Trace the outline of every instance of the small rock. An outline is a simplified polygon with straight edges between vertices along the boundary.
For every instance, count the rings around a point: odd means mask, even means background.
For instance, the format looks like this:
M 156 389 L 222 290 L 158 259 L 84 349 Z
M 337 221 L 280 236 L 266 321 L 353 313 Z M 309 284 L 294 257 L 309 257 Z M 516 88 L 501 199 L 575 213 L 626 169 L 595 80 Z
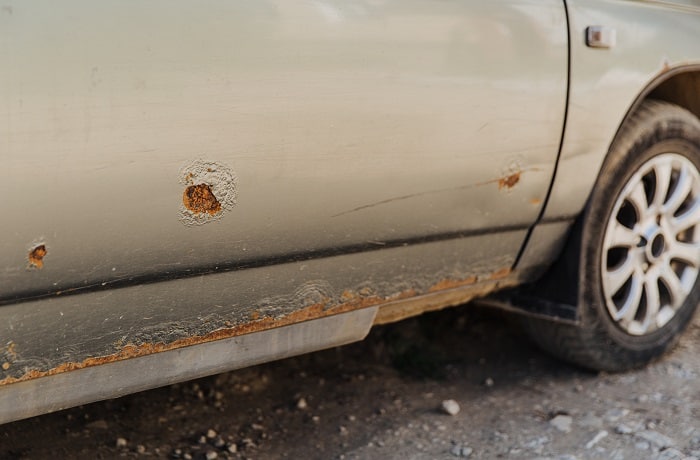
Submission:
M 205 435 L 201 435 L 198 440 L 198 443 L 201 444 L 205 444 L 207 443 L 207 439 Z
M 682 452 L 677 449 L 673 448 L 668 448 L 662 450 L 656 458 L 658 460 L 687 460 L 687 458 Z
M 312 416 L 312 421 L 317 424 L 320 422 L 320 416 L 314 415 L 316 416 Z
M 601 430 L 587 443 L 585 447 L 586 449 L 590 449 L 594 446 L 601 440 L 607 436 L 608 436 L 608 432 L 604 430 Z
M 208 429 L 206 436 L 208 439 L 212 439 L 216 438 L 217 434 L 217 432 L 216 431 L 212 429 Z
M 573 420 L 571 416 L 563 415 L 557 415 L 549 421 L 550 425 L 551 425 L 561 432 L 565 432 L 567 433 L 571 431 L 571 426 Z
M 341 425 L 340 427 L 339 425 L 339 434 L 343 436 L 344 436 L 348 434 L 348 431 L 346 427 Z
M 302 397 L 297 401 L 296 408 L 302 410 L 307 409 L 308 405 L 306 400 Z
M 671 447 L 675 444 L 672 439 L 658 432 L 650 430 L 644 430 L 637 433 L 635 435 L 643 440 L 647 441 L 656 447 L 660 449 L 664 448 Z
M 232 443 L 228 445 L 227 449 L 229 453 L 236 453 L 237 451 L 237 445 L 234 443 Z
M 183 455 L 183 459 L 186 460 L 192 460 L 193 458 L 191 454 L 189 453 L 184 453 Z
M 104 420 L 96 420 L 86 425 L 86 428 L 91 429 L 108 429 L 108 425 L 106 421 Z
M 485 379 L 484 384 L 487 387 L 493 387 L 494 385 L 494 381 L 491 377 Z
M 206 459 L 209 460 L 214 460 L 218 458 L 218 456 L 217 452 L 213 451 L 208 451 L 205 456 Z
M 219 436 L 216 439 L 214 442 L 214 446 L 218 448 L 223 448 L 226 444 L 226 443 L 223 438 Z
M 146 452 L 146 450 L 145 446 L 141 445 L 137 445 L 136 451 L 138 452 L 136 453 L 142 454 Z
M 611 422 L 615 422 L 619 420 L 629 414 L 629 410 L 627 409 L 613 408 L 615 409 L 611 409 L 606 412 L 605 417 L 606 421 Z
M 470 457 L 473 451 L 474 450 L 470 447 L 461 445 L 462 444 L 456 444 L 451 448 L 450 453 L 454 456 L 464 458 Z
M 635 448 L 639 450 L 648 450 L 650 447 L 650 443 L 649 443 L 645 441 L 639 441 L 635 443 Z
M 460 405 L 454 400 L 450 399 L 442 401 L 441 406 L 442 411 L 447 414 L 453 416 L 457 415 L 460 411 Z
M 119 448 L 125 448 L 127 445 L 127 440 L 124 438 L 120 438 L 122 437 L 116 439 L 116 447 Z
M 252 423 L 251 426 L 252 429 L 256 431 L 264 431 L 264 426 L 260 424 L 254 423 Z
M 619 424 L 615 429 L 615 433 L 625 435 L 632 434 L 634 430 L 630 427 L 624 424 Z

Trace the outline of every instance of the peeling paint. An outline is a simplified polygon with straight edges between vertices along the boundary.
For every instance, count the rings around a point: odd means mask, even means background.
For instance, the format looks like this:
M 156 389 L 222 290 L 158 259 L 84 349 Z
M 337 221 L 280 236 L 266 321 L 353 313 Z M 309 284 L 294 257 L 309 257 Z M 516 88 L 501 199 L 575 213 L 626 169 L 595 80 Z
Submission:
M 42 244 L 34 245 L 33 248 L 29 252 L 28 257 L 28 261 L 30 268 L 42 269 L 44 264 L 43 260 L 47 253 L 48 252 L 45 244 L 41 243 Z
M 92 357 L 76 362 L 65 362 L 46 370 L 28 369 L 22 374 L 1 379 L 0 386 L 142 356 L 261 331 L 374 306 L 381 307 L 375 324 L 382 324 L 429 311 L 459 304 L 489 293 L 498 288 L 516 284 L 515 277 L 507 279 L 512 271 L 507 267 L 491 273 L 478 276 L 470 275 L 463 278 L 454 277 L 442 279 L 430 286 L 420 290 L 409 287 L 389 295 L 378 295 L 367 286 L 344 290 L 337 295 L 326 281 L 311 281 L 303 284 L 292 294 L 262 301 L 253 311 L 248 322 L 234 325 L 227 321 L 220 327 L 207 333 L 195 334 L 170 341 L 129 341 L 119 340 L 114 344 L 117 351 L 108 355 Z M 278 302 L 291 302 L 295 305 L 304 305 L 300 309 L 283 314 L 274 306 Z M 2 370 L 8 370 L 11 360 L 9 355 L 17 355 L 11 342 L 0 356 L 9 365 Z
M 196 160 L 183 167 L 180 171 L 180 183 L 185 186 L 182 197 L 182 202 L 180 208 L 180 220 L 187 226 L 201 225 L 221 218 L 225 212 L 231 209 L 236 205 L 237 195 L 237 178 L 232 169 L 224 164 L 211 161 Z

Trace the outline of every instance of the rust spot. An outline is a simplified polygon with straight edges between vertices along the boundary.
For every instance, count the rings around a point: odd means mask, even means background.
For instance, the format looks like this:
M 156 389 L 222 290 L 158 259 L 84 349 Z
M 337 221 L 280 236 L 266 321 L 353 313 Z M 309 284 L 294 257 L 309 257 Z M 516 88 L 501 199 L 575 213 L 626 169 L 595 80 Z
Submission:
M 529 200 L 531 204 L 536 206 L 541 204 L 542 202 L 543 201 L 539 198 L 533 198 Z
M 258 311 L 253 311 L 250 316 L 251 316 L 251 319 L 254 320 L 254 321 L 259 319 L 260 317 L 260 312 Z
M 499 178 L 498 184 L 499 190 L 510 190 L 520 181 L 521 171 L 518 171 L 500 179 Z
M 186 208 L 196 214 L 201 214 L 206 213 L 212 216 L 218 214 L 221 210 L 221 204 L 214 195 L 209 185 L 205 184 L 189 185 L 183 193 L 183 203 Z
M 39 244 L 30 251 L 28 255 L 28 259 L 30 267 L 33 267 L 39 269 L 43 268 L 43 260 L 47 253 L 46 245 L 42 244 Z
M 505 267 L 503 268 L 498 270 L 492 273 L 489 278 L 492 280 L 497 280 L 502 279 L 508 276 L 511 272 L 511 268 L 509 267 Z

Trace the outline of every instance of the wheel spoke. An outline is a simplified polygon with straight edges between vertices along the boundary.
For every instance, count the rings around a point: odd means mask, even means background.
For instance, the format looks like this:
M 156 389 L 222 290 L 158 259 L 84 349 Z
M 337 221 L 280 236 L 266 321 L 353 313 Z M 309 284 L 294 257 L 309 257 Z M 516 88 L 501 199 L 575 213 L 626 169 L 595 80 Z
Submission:
M 675 235 L 696 225 L 700 222 L 700 200 L 696 200 L 692 207 L 684 213 L 676 217 L 670 218 L 670 226 Z
M 675 241 L 669 242 L 669 246 L 668 253 L 671 260 L 675 259 L 685 263 L 695 268 L 700 268 L 700 243 L 687 243 L 674 240 Z
M 631 322 L 636 315 L 639 308 L 643 290 L 643 284 L 641 276 L 634 276 L 631 282 L 629 291 L 624 303 L 618 312 L 614 316 L 615 321 L 621 321 L 622 325 L 625 326 Z
M 687 166 L 683 165 L 680 170 L 676 185 L 667 201 L 663 206 L 663 212 L 669 215 L 673 215 L 683 203 L 692 189 L 693 183 L 693 179 L 688 170 Z
M 686 291 L 677 275 L 669 265 L 665 265 L 660 269 L 659 278 L 664 284 L 668 290 L 671 296 L 671 306 L 675 308 L 681 305 L 687 295 Z
M 649 206 L 643 184 L 640 180 L 635 186 L 627 198 L 633 205 L 637 211 L 638 219 L 640 221 L 645 220 L 643 219 L 648 213 L 648 208 Z
M 640 236 L 634 231 L 616 221 L 614 221 L 612 230 L 610 247 L 621 247 L 632 248 L 637 246 L 640 240 Z
M 620 289 L 635 271 L 635 261 L 632 253 L 628 251 L 627 257 L 621 265 L 615 269 L 607 271 L 606 275 L 607 285 L 611 297 L 620 290 Z
M 655 190 L 652 203 L 655 208 L 659 210 L 662 209 L 668 190 L 671 180 L 672 168 L 670 162 L 665 162 L 654 166 L 655 179 Z
M 660 309 L 661 304 L 660 295 L 658 287 L 658 277 L 652 272 L 648 272 L 644 282 L 646 298 L 646 309 L 645 316 L 641 321 L 643 330 L 646 332 L 651 324 L 653 323 Z

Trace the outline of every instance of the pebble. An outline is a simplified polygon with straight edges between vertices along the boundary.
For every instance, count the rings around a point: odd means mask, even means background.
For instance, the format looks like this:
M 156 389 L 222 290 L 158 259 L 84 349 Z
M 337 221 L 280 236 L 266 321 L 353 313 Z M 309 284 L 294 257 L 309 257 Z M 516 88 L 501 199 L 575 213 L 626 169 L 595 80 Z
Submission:
M 450 399 L 442 401 L 441 406 L 442 411 L 447 414 L 453 416 L 457 415 L 460 411 L 460 405 L 454 400 Z
M 142 454 L 146 452 L 146 450 L 145 446 L 141 445 L 137 445 L 136 451 L 138 452 L 136 453 Z
M 237 451 L 237 445 L 234 443 L 232 443 L 228 445 L 227 449 L 229 453 L 236 453 Z
M 620 424 L 615 428 L 615 432 L 618 434 L 626 435 L 628 434 L 632 434 L 634 430 L 630 427 L 624 424 Z
M 590 449 L 594 446 L 601 440 L 607 436 L 608 436 L 608 432 L 604 430 L 601 430 L 587 443 L 585 447 L 586 449 Z
M 650 448 L 650 444 L 648 442 L 644 441 L 639 441 L 635 443 L 635 448 L 637 448 L 639 450 L 647 450 Z
M 297 401 L 296 408 L 302 410 L 307 409 L 308 405 L 306 399 L 302 397 Z
M 209 460 L 214 460 L 218 458 L 218 456 L 217 452 L 213 451 L 208 451 L 205 456 L 206 459 Z
M 217 432 L 211 428 L 207 430 L 206 436 L 208 439 L 212 439 L 216 438 L 217 434 Z
M 470 447 L 461 445 L 462 444 L 456 444 L 451 448 L 450 453 L 454 456 L 464 458 L 470 457 L 474 450 Z
M 486 378 L 484 382 L 484 385 L 488 387 L 493 387 L 494 383 L 494 381 L 493 379 L 489 377 L 490 378 Z
M 605 415 L 605 420 L 609 422 L 616 422 L 624 417 L 629 414 L 629 410 L 627 409 L 614 408 L 607 411 Z
M 571 426 L 573 420 L 571 416 L 563 415 L 557 415 L 549 421 L 550 425 L 551 425 L 561 432 L 565 432 L 567 433 L 571 431 Z
M 127 440 L 124 438 L 120 438 L 122 437 L 116 439 L 116 447 L 119 448 L 125 448 L 127 445 Z
M 637 432 L 636 436 L 650 443 L 656 447 L 660 449 L 673 446 L 675 444 L 672 439 L 658 432 L 651 430 L 642 430 L 644 431 Z

